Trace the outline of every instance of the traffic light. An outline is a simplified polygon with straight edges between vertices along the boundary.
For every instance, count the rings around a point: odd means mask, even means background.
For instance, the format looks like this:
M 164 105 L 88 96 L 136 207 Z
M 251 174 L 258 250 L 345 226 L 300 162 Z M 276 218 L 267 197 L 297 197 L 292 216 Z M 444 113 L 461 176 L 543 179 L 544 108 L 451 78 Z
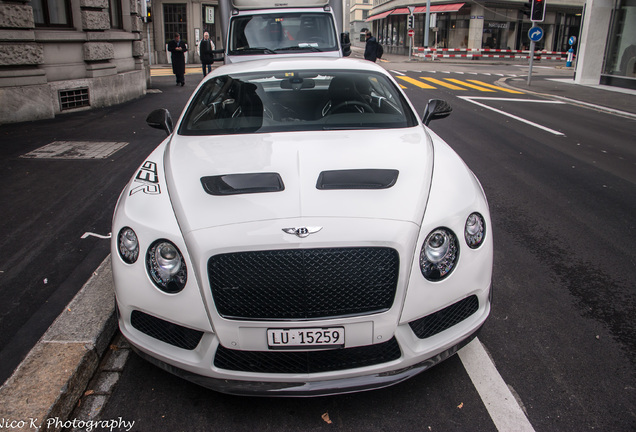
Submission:
M 532 4 L 531 2 L 527 2 L 523 4 L 522 8 L 522 12 L 524 16 L 530 17 L 531 8 Z
M 530 17 L 531 21 L 536 22 L 540 22 L 544 21 L 545 11 L 545 6 L 546 0 L 532 0 L 531 16 Z
M 413 29 L 414 27 L 414 14 L 413 16 L 412 14 L 408 16 L 408 29 Z

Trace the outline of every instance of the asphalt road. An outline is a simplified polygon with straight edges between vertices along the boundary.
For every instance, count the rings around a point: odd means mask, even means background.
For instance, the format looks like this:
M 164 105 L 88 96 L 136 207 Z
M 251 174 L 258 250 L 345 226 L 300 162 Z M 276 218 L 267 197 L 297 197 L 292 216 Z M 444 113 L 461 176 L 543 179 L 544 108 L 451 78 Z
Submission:
M 481 180 L 491 207 L 495 240 L 494 309 L 479 337 L 504 380 L 521 402 L 534 431 L 587 430 L 627 431 L 636 429 L 635 325 L 636 307 L 635 286 L 636 199 L 633 140 L 636 122 L 571 105 L 548 103 L 533 95 L 494 91 L 485 99 L 482 91 L 456 91 L 437 85 L 435 89 L 424 89 L 401 80 L 420 114 L 429 98 L 445 98 L 455 108 L 451 117 L 431 124 L 433 130 L 449 142 Z M 337 430 L 435 431 L 498 430 L 458 356 L 398 386 L 366 393 L 310 399 L 251 399 L 217 394 L 174 377 L 132 356 L 101 417 L 106 419 L 119 417 L 135 421 L 140 430 L 208 431 Z M 503 79 L 523 79 L 514 76 L 519 68 L 504 68 L 504 76 L 483 73 L 472 78 L 492 85 Z M 394 74 L 420 80 L 432 71 L 395 70 Z

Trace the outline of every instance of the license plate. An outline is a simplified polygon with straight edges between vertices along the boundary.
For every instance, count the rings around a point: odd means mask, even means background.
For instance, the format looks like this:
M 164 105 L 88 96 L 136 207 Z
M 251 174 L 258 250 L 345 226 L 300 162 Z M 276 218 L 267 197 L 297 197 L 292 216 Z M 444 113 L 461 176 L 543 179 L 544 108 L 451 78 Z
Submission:
M 310 347 L 319 348 L 340 347 L 344 345 L 345 337 L 344 327 L 332 327 L 330 328 L 311 328 L 289 329 L 267 329 L 268 346 L 273 349 L 279 349 L 303 347 L 308 348 Z

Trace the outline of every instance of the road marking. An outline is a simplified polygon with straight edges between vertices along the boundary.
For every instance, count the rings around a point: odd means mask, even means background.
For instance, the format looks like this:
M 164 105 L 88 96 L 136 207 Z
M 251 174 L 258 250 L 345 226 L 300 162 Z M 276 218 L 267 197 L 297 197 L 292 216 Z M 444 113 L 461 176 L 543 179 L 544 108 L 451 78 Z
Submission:
M 420 78 L 438 85 L 448 88 L 452 90 L 466 90 L 465 88 L 459 87 L 455 85 L 444 82 L 440 80 L 434 78 L 420 77 Z
M 110 233 L 106 235 L 102 235 L 91 232 L 85 232 L 81 237 L 81 239 L 84 239 L 89 237 L 90 236 L 91 236 L 103 239 L 110 239 L 112 234 Z
M 525 99 L 503 98 L 475 97 L 459 96 L 457 97 L 482 107 L 506 116 L 548 132 L 558 136 L 566 136 L 561 132 L 557 131 L 538 124 L 522 118 L 506 112 L 476 101 L 477 100 L 505 101 L 516 102 L 548 103 L 555 104 L 564 104 L 564 102 L 556 101 L 539 100 Z
M 490 89 L 482 87 L 466 82 L 451 78 L 446 78 L 446 80 L 452 82 L 474 89 L 484 92 L 494 92 L 495 90 Z
M 475 339 L 459 351 L 458 354 L 474 386 L 478 392 L 498 431 L 505 432 L 511 431 L 520 432 L 534 432 L 533 428 L 518 402 L 501 376 L 478 338 Z
M 432 86 L 412 78 L 405 76 L 400 76 L 396 77 L 398 78 L 409 83 L 421 88 L 426 89 L 434 89 L 436 88 Z
M 515 94 L 523 94 L 523 92 L 509 89 L 502 87 L 497 86 L 477 80 L 469 80 L 470 82 L 483 86 L 490 88 L 496 89 L 497 90 Z

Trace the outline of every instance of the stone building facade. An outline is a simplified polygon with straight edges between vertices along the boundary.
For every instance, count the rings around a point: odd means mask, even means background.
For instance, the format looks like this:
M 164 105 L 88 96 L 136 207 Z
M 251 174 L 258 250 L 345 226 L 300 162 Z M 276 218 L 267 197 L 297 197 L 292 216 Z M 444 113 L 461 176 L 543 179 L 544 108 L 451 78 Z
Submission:
M 145 45 L 142 35 L 143 25 L 139 0 L 26 0 L 8 1 L 0 0 L 0 124 L 52 118 L 61 113 L 113 105 L 127 101 L 144 95 L 149 81 L 149 70 L 144 63 Z

